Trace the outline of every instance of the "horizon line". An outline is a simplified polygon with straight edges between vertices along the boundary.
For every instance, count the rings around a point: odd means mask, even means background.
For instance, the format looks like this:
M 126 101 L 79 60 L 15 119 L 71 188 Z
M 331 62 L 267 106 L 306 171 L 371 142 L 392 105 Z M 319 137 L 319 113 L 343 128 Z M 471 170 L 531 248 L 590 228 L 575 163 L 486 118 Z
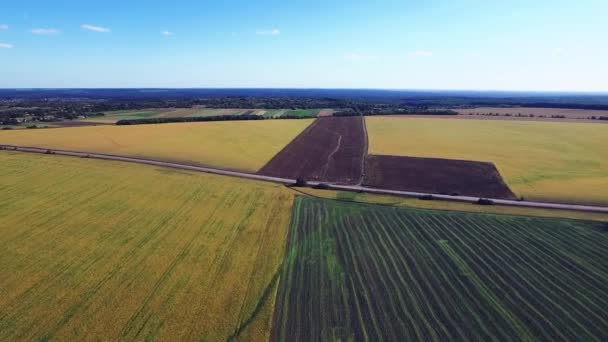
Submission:
M 484 89 L 435 89 L 413 88 L 387 88 L 343 87 L 0 87 L 0 91 L 12 90 L 19 91 L 33 91 L 56 90 L 335 90 L 368 91 L 385 91 L 389 92 L 393 91 L 397 92 L 401 91 L 404 92 L 408 91 L 413 92 L 468 92 L 491 93 L 534 93 L 573 94 L 596 95 L 608 95 L 608 90 L 604 91 L 590 90 L 506 90 Z

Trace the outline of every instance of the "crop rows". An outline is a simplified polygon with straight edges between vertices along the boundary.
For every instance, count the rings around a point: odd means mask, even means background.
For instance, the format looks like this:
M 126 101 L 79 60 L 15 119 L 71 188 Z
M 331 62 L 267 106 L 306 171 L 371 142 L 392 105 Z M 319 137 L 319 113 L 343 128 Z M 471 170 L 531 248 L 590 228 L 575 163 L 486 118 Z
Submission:
M 275 312 L 272 339 L 296 341 L 335 340 L 519 340 L 564 340 L 605 341 L 608 337 L 608 265 L 605 256 L 608 251 L 608 236 L 599 224 L 574 221 L 402 209 L 378 206 L 350 204 L 299 197 L 295 204 L 287 251 Z
M 55 156 L 32 155 L 0 151 L 0 318 L 0 341 L 31 340 L 190 340 L 225 341 L 231 336 L 244 339 L 267 339 L 270 329 L 275 284 L 282 259 L 293 195 L 280 186 L 139 165 Z

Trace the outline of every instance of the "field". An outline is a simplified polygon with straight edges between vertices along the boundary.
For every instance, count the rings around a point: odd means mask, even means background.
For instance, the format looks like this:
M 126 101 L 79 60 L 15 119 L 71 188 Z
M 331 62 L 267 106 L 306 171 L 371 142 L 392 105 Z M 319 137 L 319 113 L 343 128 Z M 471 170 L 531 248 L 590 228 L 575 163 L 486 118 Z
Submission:
M 171 108 L 151 109 L 127 111 L 118 111 L 104 112 L 105 116 L 96 117 L 92 117 L 80 120 L 79 122 L 86 122 L 112 124 L 120 120 L 127 119 L 162 118 L 197 117 L 222 116 L 227 115 L 260 115 L 269 118 L 275 118 L 287 115 L 306 118 L 311 117 L 315 117 L 323 112 L 325 117 L 332 114 L 333 110 L 327 109 L 323 110 L 315 109 L 291 110 L 287 109 L 273 110 L 251 109 L 229 108 L 202 108 L 194 107 L 192 108 Z
M 544 116 L 548 118 L 552 116 L 564 116 L 569 119 L 586 119 L 593 116 L 603 116 L 608 117 L 608 111 L 600 110 L 565 109 L 559 108 L 537 108 L 517 107 L 509 108 L 487 107 L 478 107 L 480 108 L 462 109 L 455 110 L 460 114 L 467 115 L 470 113 L 474 114 L 495 114 L 504 115 L 509 114 L 515 116 L 519 114 L 526 115 L 534 115 L 534 117 Z
M 296 201 L 274 317 L 272 341 L 350 340 L 436 341 L 457 340 L 560 340 L 605 341 L 608 337 L 608 267 L 604 257 L 608 251 L 608 239 L 605 225 L 574 221 L 430 211 L 344 203 L 299 197 Z
M 79 121 L 80 122 L 87 122 L 111 124 L 120 120 L 133 119 L 160 118 L 193 117 L 202 117 L 228 115 L 238 115 L 250 112 L 250 110 L 244 109 L 221 109 L 199 108 L 196 107 L 192 108 L 164 108 L 156 109 L 154 108 L 142 110 L 124 111 L 118 111 L 104 112 L 105 116 L 87 118 Z
M 512 193 L 502 180 L 494 165 L 490 163 L 443 159 L 371 155 L 366 160 L 365 185 L 378 188 L 391 189 L 453 195 L 459 195 L 494 198 L 515 199 Z
M 319 117 L 323 117 L 332 116 L 335 111 L 334 109 L 322 109 L 318 114 Z
M 328 113 L 333 111 L 327 109 L 323 110 L 315 109 L 290 110 L 284 109 L 275 109 L 273 110 L 267 110 L 263 115 L 268 118 L 275 118 L 284 116 L 307 117 L 314 117 L 318 116 L 321 112 Z
M 147 109 L 145 110 L 121 111 L 117 111 L 105 112 L 104 116 L 92 117 L 80 120 L 80 122 L 85 122 L 102 123 L 111 124 L 117 121 L 125 119 L 143 119 L 148 118 L 159 117 L 166 113 L 170 111 L 170 109 Z
M 608 126 L 583 123 L 493 121 L 376 117 L 367 117 L 366 121 L 369 137 L 369 154 L 439 158 L 491 162 L 495 164 L 506 183 L 515 194 L 529 200 L 549 201 L 603 205 L 608 205 L 608 138 Z
M 347 118 L 319 118 L 291 143 L 288 145 L 257 173 L 265 175 L 295 179 L 302 178 L 308 181 L 323 181 L 356 184 L 360 181 L 361 177 L 365 144 L 363 122 L 360 117 L 351 117 Z
M 304 117 L 316 117 L 320 112 L 320 110 L 316 109 L 304 109 L 300 110 L 292 110 L 286 111 L 283 115 L 287 116 Z
M 130 164 L 55 156 L 33 155 L 2 151 L 0 155 L 0 281 L 0 340 L 198 340 L 223 341 L 242 332 L 247 339 L 264 340 L 269 336 L 277 275 L 282 260 L 292 203 L 293 195 L 284 187 L 229 178 Z
M 201 108 L 193 108 L 189 109 L 177 109 L 163 114 L 159 117 L 204 117 L 215 116 L 234 115 L 251 114 L 252 110 L 242 109 L 223 109 Z
M 255 172 L 263 166 L 312 122 L 311 120 L 274 120 L 272 121 L 254 121 L 189 123 L 131 126 L 102 126 L 60 129 L 38 130 L 0 131 L 0 144 L 7 144 L 119 155 L 123 156 L 138 157 L 170 161 L 250 172 Z
M 434 200 L 422 200 L 413 198 L 383 195 L 379 195 L 331 190 L 325 190 L 309 188 L 297 188 L 297 194 L 315 197 L 321 199 L 328 199 L 351 203 L 372 204 L 378 204 L 397 208 L 428 209 L 458 212 L 524 216 L 533 217 L 560 218 L 593 221 L 608 223 L 608 213 L 603 213 L 587 212 L 568 210 L 545 209 L 496 205 L 487 206 L 461 202 Z

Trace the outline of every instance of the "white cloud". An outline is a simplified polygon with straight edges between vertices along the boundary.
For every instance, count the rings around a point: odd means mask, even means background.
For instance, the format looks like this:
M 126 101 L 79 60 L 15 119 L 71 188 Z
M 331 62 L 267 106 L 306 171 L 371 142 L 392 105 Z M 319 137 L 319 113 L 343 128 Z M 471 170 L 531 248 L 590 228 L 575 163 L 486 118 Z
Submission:
M 82 27 L 80 28 L 91 31 L 98 32 L 106 33 L 112 31 L 108 28 L 101 27 L 85 24 L 84 24 L 80 26 Z
M 5 24 L 1 25 L 0 26 L 0 31 L 4 30 L 8 30 L 9 29 L 8 25 L 3 25 Z
M 0 43 L 0 49 L 10 49 L 14 48 L 14 45 L 10 44 Z
M 281 33 L 279 29 L 273 29 L 271 30 L 260 30 L 256 31 L 256 34 L 259 35 L 269 35 L 276 36 L 281 34 L 279 33 Z
M 54 29 L 45 29 L 42 28 L 38 29 L 32 29 L 30 32 L 35 35 L 53 35 L 60 34 L 61 32 L 60 30 Z
M 434 52 L 422 50 L 418 50 L 410 54 L 411 57 L 416 57 L 423 58 L 432 57 Z
M 161 34 L 164 36 L 172 36 L 173 34 L 173 32 L 165 30 L 166 31 L 162 31 Z

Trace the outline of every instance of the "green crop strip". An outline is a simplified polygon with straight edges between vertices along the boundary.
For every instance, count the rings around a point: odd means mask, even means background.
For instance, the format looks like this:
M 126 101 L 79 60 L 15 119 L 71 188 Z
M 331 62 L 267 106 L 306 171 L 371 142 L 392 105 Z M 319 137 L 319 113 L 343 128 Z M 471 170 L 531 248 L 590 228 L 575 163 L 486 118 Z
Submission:
M 502 314 L 504 318 L 511 322 L 516 329 L 517 330 L 519 339 L 526 341 L 531 341 L 535 340 L 532 338 L 522 322 L 518 319 L 507 309 L 503 306 L 501 302 L 484 284 L 463 259 L 461 259 L 458 255 L 449 245 L 448 241 L 444 240 L 441 240 L 437 242 L 441 248 L 450 258 L 456 265 L 463 275 L 472 281 L 475 285 L 479 292 L 496 310 Z
M 603 294 L 608 292 L 608 267 L 603 256 L 608 252 L 608 240 L 600 224 L 590 222 L 396 208 L 298 196 L 294 207 L 286 257 L 277 298 L 272 337 L 272 341 L 344 340 L 398 340 L 427 341 L 462 340 L 575 340 L 602 341 L 608 339 L 608 299 Z

